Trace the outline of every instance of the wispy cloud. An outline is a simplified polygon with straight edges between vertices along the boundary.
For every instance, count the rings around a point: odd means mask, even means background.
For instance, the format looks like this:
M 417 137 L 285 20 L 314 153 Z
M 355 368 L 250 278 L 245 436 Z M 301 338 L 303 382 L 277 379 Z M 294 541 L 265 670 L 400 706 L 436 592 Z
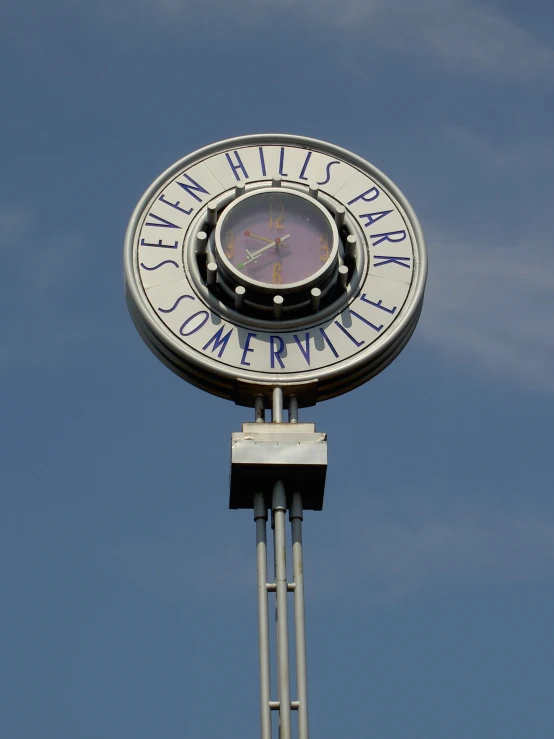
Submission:
M 196 547 L 188 548 L 184 542 L 182 530 L 176 531 L 169 522 L 166 530 L 158 532 L 157 536 L 130 537 L 121 541 L 109 543 L 107 549 L 99 555 L 112 563 L 117 562 L 125 574 L 142 588 L 171 597 L 184 594 L 188 595 L 192 591 L 205 595 L 235 592 L 242 596 L 247 591 L 252 591 L 255 586 L 256 572 L 256 562 L 250 540 L 239 545 L 237 535 L 221 532 L 211 546 L 200 551 Z
M 190 20 L 195 13 L 210 14 L 215 20 L 248 25 L 264 21 L 268 12 L 281 12 L 327 28 L 334 33 L 335 43 L 340 44 L 341 34 L 349 33 L 348 45 L 359 41 L 359 49 L 368 54 L 368 49 L 378 48 L 418 57 L 428 57 L 450 66 L 455 70 L 489 74 L 518 81 L 543 80 L 548 87 L 552 84 L 554 67 L 554 50 L 545 45 L 528 30 L 490 6 L 466 0 L 370 0 L 285 0 L 277 4 L 261 0 L 240 0 L 230 3 L 225 0 L 119 0 L 101 5 L 104 12 L 121 17 L 132 15 L 136 22 L 147 16 L 158 21 L 168 20 L 172 23 Z
M 529 136 L 529 121 L 527 120 L 523 131 L 519 131 L 514 135 L 500 143 L 497 138 L 493 141 L 467 128 L 455 124 L 446 127 L 441 131 L 444 141 L 458 154 L 468 158 L 478 167 L 481 172 L 503 177 L 509 174 L 517 173 L 519 177 L 542 171 L 551 173 L 554 162 L 554 150 L 552 137 L 539 136 L 536 132 Z
M 82 338 L 82 330 L 77 330 L 60 304 L 60 295 L 66 295 L 79 271 L 83 252 L 83 245 L 78 237 L 67 233 L 45 235 L 34 212 L 24 208 L 16 206 L 0 210 L 0 256 L 2 260 L 3 288 L 0 298 L 2 308 L 0 366 L 10 365 L 14 363 L 43 363 L 49 361 L 68 344 Z
M 388 5 L 382 16 L 391 20 L 395 18 L 401 30 L 398 37 L 393 26 L 387 35 L 391 46 L 408 51 L 426 53 L 454 67 L 460 67 L 469 71 L 482 72 L 524 81 L 544 76 L 545 82 L 550 83 L 549 75 L 554 68 L 554 51 L 535 38 L 529 31 L 487 5 L 466 0 L 423 0 L 417 3 L 402 0 Z
M 423 589 L 431 589 L 447 581 L 452 586 L 461 588 L 484 582 L 523 582 L 554 579 L 554 511 L 507 511 L 497 508 L 489 509 L 456 503 L 446 506 L 419 499 L 416 508 L 405 495 L 385 498 L 370 497 L 362 503 L 350 506 L 348 512 L 332 520 L 332 536 L 328 538 L 311 528 L 310 545 L 305 554 L 305 565 L 309 572 L 309 599 L 321 601 L 356 591 L 363 598 L 384 602 L 404 599 Z M 240 596 L 255 589 L 255 557 L 250 540 L 239 542 L 235 532 L 220 532 L 215 546 L 203 551 L 188 547 L 181 531 L 168 522 L 167 528 L 154 539 L 150 536 L 110 543 L 102 556 L 119 565 L 129 578 L 143 588 L 173 597 L 189 594 L 191 590 L 204 596 L 224 592 Z M 319 527 L 309 515 L 306 525 Z
M 4 273 L 7 269 L 18 282 L 18 289 L 32 293 L 32 298 L 41 298 L 67 283 L 78 271 L 83 247 L 79 237 L 66 233 L 45 235 L 36 215 L 33 211 L 17 206 L 0 210 L 0 253 L 3 259 Z
M 424 311 L 419 336 L 466 368 L 488 371 L 491 376 L 502 376 L 525 388 L 554 393 L 554 240 L 550 226 L 551 207 L 547 194 L 552 188 L 553 141 L 547 135 L 509 135 L 511 140 L 496 141 L 457 124 L 442 130 L 443 138 L 451 144 L 450 165 L 454 172 L 462 159 L 467 163 L 464 169 L 467 183 L 476 182 L 475 193 L 470 185 L 463 203 L 469 217 L 465 228 L 450 226 L 447 218 L 426 224 L 426 235 L 430 248 L 430 270 Z
M 10 208 L 5 208 L 0 211 L 0 249 L 2 253 L 15 249 L 22 235 L 26 233 L 31 226 L 34 220 L 31 211 L 26 208 L 17 206 Z
M 460 70 L 491 74 L 522 81 L 542 77 L 550 85 L 552 81 L 549 76 L 554 68 L 554 51 L 536 38 L 527 30 L 489 6 L 468 0 L 421 0 L 415 3 L 410 0 L 394 0 L 387 2 L 383 0 L 344 0 L 339 11 L 334 0 L 299 0 L 290 6 L 348 30 L 386 49 L 418 56 L 429 56 Z
M 416 591 L 445 583 L 458 587 L 481 582 L 553 580 L 554 576 L 554 510 L 543 516 L 535 512 L 505 512 L 452 504 L 447 509 L 423 508 L 420 500 L 417 509 L 403 498 L 399 505 L 377 498 L 370 499 L 341 518 L 333 547 L 310 552 L 310 559 L 317 563 L 312 574 L 311 586 L 321 598 L 332 583 L 333 592 L 346 590 L 350 592 L 358 585 L 357 591 L 372 599 L 387 601 L 408 597 Z M 318 574 L 325 572 L 325 582 Z
M 439 228 L 430 227 L 427 236 L 435 248 L 430 251 L 432 257 L 423 318 L 420 323 L 419 336 L 466 367 L 474 367 L 479 371 L 486 370 L 493 375 L 507 377 L 513 382 L 531 389 L 554 393 L 554 258 L 551 235 L 543 234 L 520 243 L 507 235 L 504 244 L 475 243 Z

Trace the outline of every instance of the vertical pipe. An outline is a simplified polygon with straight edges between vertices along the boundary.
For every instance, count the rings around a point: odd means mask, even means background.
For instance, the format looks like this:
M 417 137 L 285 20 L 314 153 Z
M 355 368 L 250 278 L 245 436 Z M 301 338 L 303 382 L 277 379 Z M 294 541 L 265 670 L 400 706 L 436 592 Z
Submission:
M 255 395 L 255 423 L 265 423 L 265 412 L 264 397 L 261 395 Z
M 262 493 L 256 493 L 254 497 L 254 517 L 256 525 L 257 571 L 258 607 L 259 645 L 260 698 L 261 739 L 271 739 L 270 679 L 269 619 L 268 610 L 268 595 L 266 585 L 267 581 L 267 542 L 266 537 L 267 507 Z
M 288 400 L 289 423 L 298 423 L 298 400 L 295 395 L 291 395 Z
M 288 633 L 287 598 L 288 590 L 286 568 L 286 535 L 285 531 L 286 497 L 282 481 L 277 481 L 274 486 L 272 506 L 274 517 L 275 564 L 276 582 L 277 634 L 278 691 L 279 705 L 279 739 L 291 739 L 291 712 Z
M 273 564 L 274 568 L 273 579 L 275 583 L 277 579 L 277 565 L 275 527 L 275 512 L 273 509 L 273 497 L 272 499 L 271 522 L 273 545 Z M 279 647 L 278 618 L 278 604 L 276 596 L 274 600 L 275 616 L 276 636 L 275 647 L 277 659 L 275 668 L 277 681 L 277 685 L 279 685 L 279 668 L 280 666 L 278 661 Z
M 272 406 L 272 423 L 282 423 L 283 419 L 283 392 L 281 387 L 277 387 L 273 389 Z
M 308 724 L 307 679 L 306 646 L 304 600 L 303 561 L 302 538 L 302 526 L 303 512 L 302 499 L 300 493 L 295 493 L 290 511 L 290 517 L 292 533 L 293 576 L 295 584 L 294 597 L 294 607 L 296 650 L 296 671 L 297 695 L 299 703 L 298 712 L 298 739 L 309 739 Z

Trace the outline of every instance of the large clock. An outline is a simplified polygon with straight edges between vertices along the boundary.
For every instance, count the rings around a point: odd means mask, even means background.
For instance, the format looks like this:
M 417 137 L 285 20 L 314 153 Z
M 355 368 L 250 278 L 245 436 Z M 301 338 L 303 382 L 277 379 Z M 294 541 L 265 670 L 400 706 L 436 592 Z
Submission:
M 330 212 L 313 199 L 298 191 L 270 188 L 247 193 L 230 204 L 219 220 L 215 235 L 216 250 L 224 271 L 229 266 L 231 280 L 256 290 L 279 292 L 299 291 L 324 281 L 327 274 L 336 266 L 339 241 L 337 228 Z
M 387 177 L 359 156 L 333 145 L 305 137 L 262 133 L 214 143 L 177 161 L 150 186 L 133 213 L 126 235 L 124 259 L 127 302 L 136 327 L 148 346 L 172 371 L 201 388 L 244 405 L 253 405 L 256 394 L 269 396 L 273 387 L 282 386 L 285 395 L 295 395 L 302 406 L 343 393 L 375 376 L 399 354 L 414 330 L 421 312 L 426 274 L 426 253 L 420 226 L 407 200 Z

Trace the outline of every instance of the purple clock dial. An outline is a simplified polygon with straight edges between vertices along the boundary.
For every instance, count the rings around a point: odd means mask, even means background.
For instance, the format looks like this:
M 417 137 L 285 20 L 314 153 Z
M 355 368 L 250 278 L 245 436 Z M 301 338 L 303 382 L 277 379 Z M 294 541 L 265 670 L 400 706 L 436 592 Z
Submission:
M 334 237 L 330 219 L 320 207 L 308 199 L 289 192 L 278 192 L 273 191 L 254 194 L 231 206 L 228 213 L 222 217 L 219 248 L 227 262 L 246 278 L 269 286 L 290 285 L 306 281 L 322 270 L 332 257 Z

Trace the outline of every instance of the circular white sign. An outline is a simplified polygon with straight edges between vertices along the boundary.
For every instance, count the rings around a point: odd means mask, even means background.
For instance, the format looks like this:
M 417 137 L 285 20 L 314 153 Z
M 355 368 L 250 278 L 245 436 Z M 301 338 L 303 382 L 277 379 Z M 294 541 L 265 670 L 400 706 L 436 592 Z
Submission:
M 421 310 L 426 276 L 426 255 L 422 232 L 409 203 L 389 179 L 369 163 L 342 148 L 310 138 L 277 134 L 260 134 L 226 140 L 198 150 L 173 165 L 151 185 L 134 211 L 126 235 L 124 256 L 126 297 L 135 325 L 150 349 L 173 371 L 204 390 L 245 405 L 253 405 L 255 394 L 269 394 L 274 386 L 281 386 L 286 394 L 295 394 L 303 406 L 344 393 L 376 375 L 399 354 L 414 330 Z M 341 233 L 340 263 L 333 281 L 314 291 L 302 304 L 289 306 L 280 295 L 259 306 L 242 286 L 236 292 L 218 275 L 213 246 L 217 224 L 236 197 L 273 185 L 278 196 L 279 186 L 314 198 L 330 213 Z M 261 246 L 248 254 L 247 260 L 277 259 L 276 252 L 288 254 L 270 229 L 258 236 Z M 261 266 L 263 281 L 274 280 L 277 294 L 281 267 Z M 281 215 L 277 204 L 266 227 L 274 227 Z M 221 249 L 231 249 L 231 240 L 221 242 Z M 327 259 L 322 236 L 322 264 Z M 298 251 L 301 245 L 288 242 Z

